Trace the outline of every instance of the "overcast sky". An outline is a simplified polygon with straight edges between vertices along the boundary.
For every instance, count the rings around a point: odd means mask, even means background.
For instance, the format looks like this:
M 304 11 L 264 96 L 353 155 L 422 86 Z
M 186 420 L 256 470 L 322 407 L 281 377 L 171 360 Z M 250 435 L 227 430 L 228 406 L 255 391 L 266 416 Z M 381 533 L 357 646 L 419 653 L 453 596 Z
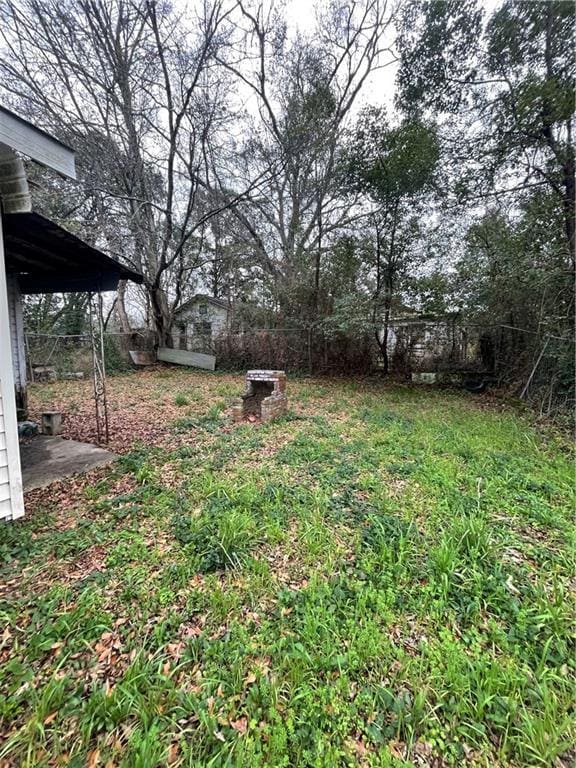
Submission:
M 354 113 L 365 104 L 385 104 L 388 108 L 392 107 L 394 92 L 394 84 L 397 66 L 393 64 L 372 74 L 367 80 L 355 106 Z M 286 7 L 286 16 L 288 21 L 296 29 L 306 32 L 315 27 L 315 9 L 318 4 L 309 0 L 287 0 Z
M 397 65 L 394 63 L 371 74 L 359 96 L 353 112 L 357 112 L 365 104 L 384 105 L 392 111 L 394 94 Z M 315 28 L 315 8 L 326 4 L 327 0 L 285 0 L 285 13 L 289 26 L 305 33 Z M 477 0 L 484 9 L 485 17 L 490 16 L 496 8 L 502 4 L 503 0 Z M 174 0 L 174 4 L 181 7 L 193 8 L 200 0 Z M 246 105 L 250 111 L 250 94 L 245 94 Z M 268 8 L 275 0 L 264 0 Z M 277 6 L 281 8 L 282 2 L 276 2 Z

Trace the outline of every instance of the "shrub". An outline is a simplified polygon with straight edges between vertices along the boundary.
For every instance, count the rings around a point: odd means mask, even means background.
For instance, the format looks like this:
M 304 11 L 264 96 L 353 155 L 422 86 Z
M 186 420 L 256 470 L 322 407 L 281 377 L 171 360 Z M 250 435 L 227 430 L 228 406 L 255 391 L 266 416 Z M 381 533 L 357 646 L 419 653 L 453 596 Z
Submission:
M 110 374 L 126 372 L 132 369 L 130 362 L 126 353 L 122 351 L 120 340 L 109 335 L 104 335 L 104 352 L 106 372 Z

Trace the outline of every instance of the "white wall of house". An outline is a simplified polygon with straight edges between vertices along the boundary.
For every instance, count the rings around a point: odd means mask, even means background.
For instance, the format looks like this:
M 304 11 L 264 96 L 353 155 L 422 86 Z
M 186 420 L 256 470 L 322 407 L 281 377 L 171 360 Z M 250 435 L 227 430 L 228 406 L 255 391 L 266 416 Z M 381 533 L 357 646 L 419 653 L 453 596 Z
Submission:
M 24 515 L 23 493 L 18 436 L 17 413 L 15 391 L 15 380 L 24 393 L 26 381 L 25 355 L 20 296 L 17 284 L 13 282 L 9 283 L 6 272 L 2 231 L 2 216 L 0 212 L 0 519 L 14 519 Z M 25 212 L 31 210 L 31 201 L 24 166 L 18 152 L 72 179 L 76 179 L 74 151 L 0 105 L 0 193 L 4 212 Z
M 12 323 L 9 310 L 8 283 L 5 268 L 1 224 L 0 218 L 0 519 L 16 519 L 24 514 L 22 479 L 20 461 L 14 381 L 14 359 L 12 338 L 18 331 L 17 320 L 15 312 L 15 301 L 16 295 L 12 285 L 12 313 L 14 318 Z

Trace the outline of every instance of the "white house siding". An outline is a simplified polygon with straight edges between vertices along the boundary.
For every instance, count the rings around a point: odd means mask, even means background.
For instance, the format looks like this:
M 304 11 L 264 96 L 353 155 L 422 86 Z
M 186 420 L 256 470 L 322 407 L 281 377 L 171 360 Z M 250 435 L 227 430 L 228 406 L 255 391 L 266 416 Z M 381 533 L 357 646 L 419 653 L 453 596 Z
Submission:
M 14 519 L 22 516 L 24 512 L 21 471 L 18 438 L 13 367 L 12 338 L 12 326 L 8 305 L 7 279 L 5 269 L 1 225 L 0 218 L 0 519 Z M 14 321 L 14 329 L 17 333 L 16 315 Z
M 9 504 L 10 496 L 10 489 L 8 469 L 8 457 L 6 447 L 5 427 L 3 399 L 0 391 L 0 516 L 5 517 L 8 512 L 11 516 L 11 508 Z

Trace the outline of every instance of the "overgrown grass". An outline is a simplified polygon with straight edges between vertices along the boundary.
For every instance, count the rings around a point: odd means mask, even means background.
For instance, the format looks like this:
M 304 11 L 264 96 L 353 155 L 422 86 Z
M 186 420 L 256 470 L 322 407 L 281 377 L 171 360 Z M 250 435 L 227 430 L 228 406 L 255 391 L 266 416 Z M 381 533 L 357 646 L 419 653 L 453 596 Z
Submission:
M 573 643 L 574 509 L 572 464 L 563 438 L 541 434 L 523 417 L 462 395 L 363 382 L 299 381 L 290 383 L 291 414 L 274 424 L 231 426 L 224 399 L 241 390 L 241 379 L 164 371 L 144 380 L 159 390 L 171 389 L 174 404 L 188 409 L 170 424 L 173 436 L 194 435 L 187 444 L 139 447 L 97 477 L 56 497 L 48 490 L 28 520 L 1 528 L 4 591 L 0 670 L 1 764 L 20 766 L 311 766 L 569 766 L 573 761 L 574 647 Z

